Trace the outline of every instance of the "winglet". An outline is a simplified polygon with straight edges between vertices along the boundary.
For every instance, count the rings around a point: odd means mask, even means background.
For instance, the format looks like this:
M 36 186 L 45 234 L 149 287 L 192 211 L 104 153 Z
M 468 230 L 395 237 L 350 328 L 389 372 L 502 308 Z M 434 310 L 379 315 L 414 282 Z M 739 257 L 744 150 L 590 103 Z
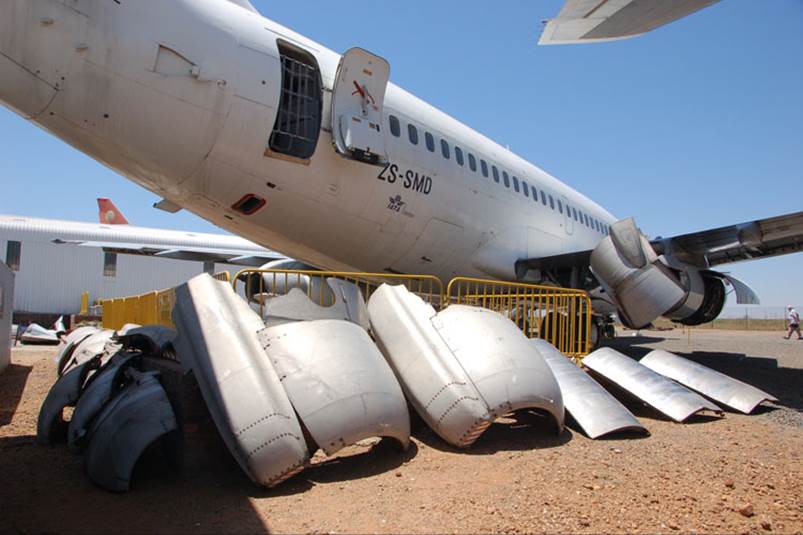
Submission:
M 99 211 L 99 221 L 101 224 L 126 225 L 130 224 L 124 216 L 111 200 L 107 198 L 98 198 L 97 200 Z

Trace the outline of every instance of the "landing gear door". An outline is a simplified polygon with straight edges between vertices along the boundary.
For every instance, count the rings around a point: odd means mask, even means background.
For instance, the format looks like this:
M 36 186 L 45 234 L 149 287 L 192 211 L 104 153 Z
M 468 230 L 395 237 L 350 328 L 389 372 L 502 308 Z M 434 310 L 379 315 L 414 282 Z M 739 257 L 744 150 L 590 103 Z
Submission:
M 383 102 L 389 78 L 389 65 L 386 60 L 360 48 L 351 48 L 343 55 L 339 64 L 334 84 L 332 102 L 332 131 L 333 141 L 336 151 L 344 157 L 383 167 L 387 162 L 383 133 L 381 129 Z

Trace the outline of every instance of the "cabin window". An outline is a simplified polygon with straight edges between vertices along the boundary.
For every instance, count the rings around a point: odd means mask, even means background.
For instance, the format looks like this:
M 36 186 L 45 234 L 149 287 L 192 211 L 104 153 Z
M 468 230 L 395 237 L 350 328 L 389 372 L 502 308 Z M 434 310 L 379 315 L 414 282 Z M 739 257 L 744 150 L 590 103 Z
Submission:
M 103 273 L 104 277 L 112 278 L 116 277 L 117 267 L 117 253 L 104 252 L 104 256 Z
M 563 212 L 563 205 L 560 199 L 558 199 L 557 202 L 558 208 L 560 213 L 562 214 Z
M 398 138 L 401 134 L 401 129 L 399 120 L 395 115 L 390 115 L 389 120 L 390 130 L 393 136 Z
M 8 241 L 7 244 L 6 259 L 6 263 L 11 270 L 17 272 L 20 270 L 21 256 L 21 241 Z
M 572 207 L 573 217 L 575 220 L 576 221 L 578 220 L 578 216 L 577 211 L 574 207 L 573 209 Z
M 496 166 L 492 166 L 492 168 L 493 178 L 496 183 L 499 183 L 500 181 L 499 174 L 498 170 Z
M 464 159 L 462 150 L 459 147 L 455 146 L 454 149 L 455 155 L 455 159 L 458 164 L 458 165 L 463 166 L 464 164 Z
M 519 182 L 518 178 L 516 176 L 512 176 L 512 180 L 514 189 L 517 193 L 518 192 L 520 191 Z
M 441 148 L 442 154 L 445 159 L 450 159 L 450 148 L 448 142 L 445 140 L 441 139 Z
M 555 208 L 555 204 L 553 196 L 550 193 L 549 198 L 549 203 L 552 210 L 556 209 Z
M 510 187 L 510 181 L 508 173 L 505 171 L 503 171 L 502 174 L 505 187 Z
M 419 138 L 418 137 L 418 132 L 416 128 L 413 124 L 408 124 L 408 133 L 409 141 L 414 145 L 418 145 Z
M 468 156 L 469 168 L 470 166 L 471 171 L 475 172 L 477 171 L 477 167 L 476 160 L 473 154 L 469 153 Z
M 315 58 L 309 53 L 279 41 L 278 46 L 281 61 L 282 81 L 279 106 L 273 130 L 269 139 L 269 151 L 305 160 L 311 158 L 315 151 L 320 131 L 322 115 L 322 83 L 319 69 Z
M 545 206 L 547 205 L 547 201 L 545 192 L 542 189 L 541 191 L 541 200 L 543 205 Z
M 523 180 L 522 181 L 522 189 L 525 196 L 525 197 L 529 197 L 529 186 L 527 182 Z
M 585 225 L 590 227 L 589 218 L 587 214 L 584 214 Z
M 430 152 L 434 152 L 435 150 L 435 145 L 434 138 L 430 132 L 425 132 L 425 143 L 427 148 Z
M 482 175 L 487 178 L 489 176 L 487 164 L 485 160 L 481 160 L 480 163 L 481 163 L 481 167 Z

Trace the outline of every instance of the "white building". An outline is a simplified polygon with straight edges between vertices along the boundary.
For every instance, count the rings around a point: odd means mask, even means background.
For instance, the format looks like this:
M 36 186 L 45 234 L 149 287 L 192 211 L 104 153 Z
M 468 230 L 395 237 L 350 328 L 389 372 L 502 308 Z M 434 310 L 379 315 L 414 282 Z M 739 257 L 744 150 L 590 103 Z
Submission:
M 81 295 L 85 291 L 90 292 L 90 301 L 133 295 L 175 286 L 202 272 L 235 271 L 247 266 L 257 266 L 285 257 L 239 237 L 138 227 L 126 225 L 110 225 L 39 219 L 14 216 L 0 216 L 0 254 L 5 253 L 4 261 L 16 275 L 13 312 L 52 314 L 69 314 L 79 312 Z

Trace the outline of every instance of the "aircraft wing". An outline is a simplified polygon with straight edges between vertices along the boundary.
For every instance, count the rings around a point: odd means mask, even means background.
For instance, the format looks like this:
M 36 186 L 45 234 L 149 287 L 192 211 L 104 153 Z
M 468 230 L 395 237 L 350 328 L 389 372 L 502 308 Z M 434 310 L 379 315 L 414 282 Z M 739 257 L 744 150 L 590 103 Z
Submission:
M 270 261 L 288 259 L 283 255 L 267 250 L 263 253 L 247 250 L 220 248 L 190 247 L 160 247 L 149 244 L 103 241 L 54 240 L 54 243 L 75 245 L 83 247 L 101 248 L 106 252 L 125 254 L 141 255 L 192 261 L 224 263 L 253 267 L 259 267 Z
M 680 261 L 697 266 L 711 267 L 743 260 L 774 256 L 803 251 L 803 211 L 800 212 L 677 236 L 670 238 L 652 240 L 651 244 L 658 254 L 669 254 Z
M 538 43 L 542 45 L 557 44 L 573 44 L 624 39 L 642 34 L 686 16 L 719 1 L 717 0 L 567 0 L 557 17 L 548 21 Z
M 803 211 L 790 214 L 666 238 L 657 238 L 649 242 L 657 254 L 670 256 L 674 259 L 702 269 L 744 260 L 775 256 L 803 251 Z M 552 256 L 522 260 L 518 263 L 519 269 L 556 269 L 589 266 L 592 249 Z

